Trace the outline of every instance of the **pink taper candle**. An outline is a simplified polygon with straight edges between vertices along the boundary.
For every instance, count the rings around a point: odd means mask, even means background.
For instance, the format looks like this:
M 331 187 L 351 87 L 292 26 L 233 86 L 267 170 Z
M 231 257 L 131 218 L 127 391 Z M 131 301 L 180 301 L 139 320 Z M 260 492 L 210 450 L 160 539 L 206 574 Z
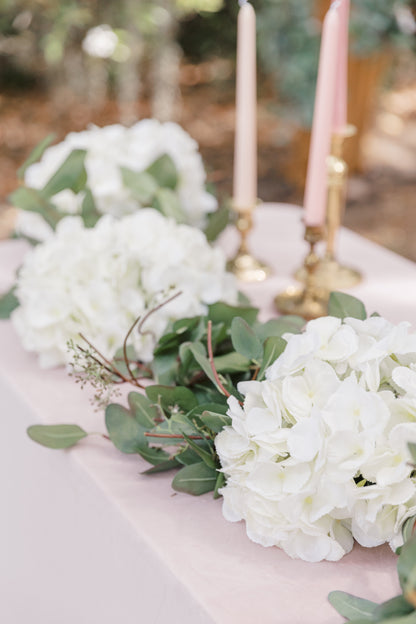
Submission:
M 334 116 L 333 129 L 335 133 L 342 133 L 345 129 L 347 122 L 348 76 L 348 59 L 349 25 L 350 0 L 336 0 L 339 4 L 340 33 L 339 42 L 338 73 L 336 87 L 336 92 Z
M 304 207 L 305 211 L 304 218 L 305 224 L 311 226 L 323 225 L 325 219 L 327 187 L 327 159 L 330 149 L 335 101 L 335 92 L 338 61 L 338 45 L 340 25 L 337 6 L 332 6 L 326 15 L 323 26 L 313 121 L 304 199 Z
M 251 4 L 244 2 L 239 11 L 237 29 L 237 56 L 236 79 L 236 119 L 235 132 L 234 165 L 233 201 L 236 208 L 251 208 L 255 205 L 257 196 L 257 107 L 256 84 L 256 21 L 255 12 Z

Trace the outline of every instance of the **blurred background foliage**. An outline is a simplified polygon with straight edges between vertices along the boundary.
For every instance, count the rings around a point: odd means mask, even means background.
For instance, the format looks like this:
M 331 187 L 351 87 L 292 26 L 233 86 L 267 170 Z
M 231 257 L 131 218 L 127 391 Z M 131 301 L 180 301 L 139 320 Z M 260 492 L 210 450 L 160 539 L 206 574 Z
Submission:
M 154 92 L 154 113 L 165 118 L 174 116 L 179 76 L 178 67 L 183 55 L 192 62 L 202 62 L 214 56 L 233 59 L 235 52 L 235 28 L 239 2 L 235 0 L 96 0 L 0 0 L 0 41 L 1 79 L 3 85 L 26 86 L 40 80 L 43 85 L 68 84 L 77 95 L 87 94 L 97 103 L 110 92 L 116 95 L 122 103 L 137 98 L 141 90 L 149 88 Z M 301 125 L 308 126 L 311 122 L 322 16 L 330 0 L 255 0 L 254 4 L 257 14 L 260 71 L 272 78 L 280 97 L 280 111 L 287 113 Z M 351 23 L 352 54 L 361 57 L 376 55 L 387 49 L 415 48 L 415 0 L 352 0 Z M 166 98 L 165 107 L 159 103 Z
M 208 170 L 209 183 L 215 185 L 221 199 L 231 195 L 234 128 L 234 78 L 238 0 L 33 0 L 0 0 L 0 213 L 7 204 L 7 195 L 17 187 L 16 171 L 34 146 L 52 131 L 60 141 L 68 132 L 82 130 L 91 122 L 102 125 L 120 122 L 128 124 L 145 117 L 179 121 L 198 142 Z M 358 135 L 349 141 L 346 155 L 352 174 L 349 187 L 349 207 L 360 207 L 346 212 L 347 225 L 416 260 L 413 237 L 416 226 L 414 203 L 416 159 L 416 77 L 415 64 L 416 0 L 351 0 L 349 119 L 358 129 Z M 322 19 L 332 0 L 251 0 L 257 15 L 258 39 L 258 74 L 259 195 L 266 201 L 301 202 L 308 150 L 317 69 Z M 402 226 L 414 219 L 414 228 Z

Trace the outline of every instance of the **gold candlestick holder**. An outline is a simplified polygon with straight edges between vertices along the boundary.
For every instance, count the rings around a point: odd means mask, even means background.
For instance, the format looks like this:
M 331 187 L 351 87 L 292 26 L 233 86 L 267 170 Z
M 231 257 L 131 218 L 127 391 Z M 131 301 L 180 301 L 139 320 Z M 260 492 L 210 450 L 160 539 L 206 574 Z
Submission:
M 283 314 L 293 314 L 298 315 L 308 320 L 320 317 L 327 314 L 327 307 L 329 296 L 329 291 L 317 283 L 316 276 L 319 270 L 321 261 L 315 250 L 316 244 L 324 239 L 324 228 L 321 226 L 306 226 L 305 231 L 305 239 L 309 245 L 309 251 L 305 259 L 303 268 L 305 275 L 304 286 L 299 288 L 291 285 L 286 291 L 276 296 L 274 302 L 278 311 Z
M 240 280 L 246 282 L 257 282 L 264 281 L 270 275 L 271 271 L 270 267 L 254 257 L 249 251 L 247 239 L 253 227 L 253 216 L 254 206 L 247 208 L 234 207 L 237 217 L 236 225 L 241 237 L 240 245 L 238 250 L 236 256 L 227 263 L 227 268 Z
M 330 291 L 347 289 L 359 283 L 362 279 L 361 273 L 356 269 L 343 265 L 337 260 L 336 247 L 338 231 L 341 226 L 345 210 L 346 194 L 346 187 L 348 175 L 348 166 L 343 158 L 344 144 L 346 139 L 353 136 L 356 131 L 354 126 L 347 126 L 344 132 L 333 134 L 331 145 L 331 153 L 327 160 L 328 174 L 328 187 L 326 221 L 326 250 L 315 276 L 317 283 Z M 306 273 L 303 266 L 295 274 L 296 278 L 303 283 L 306 279 Z

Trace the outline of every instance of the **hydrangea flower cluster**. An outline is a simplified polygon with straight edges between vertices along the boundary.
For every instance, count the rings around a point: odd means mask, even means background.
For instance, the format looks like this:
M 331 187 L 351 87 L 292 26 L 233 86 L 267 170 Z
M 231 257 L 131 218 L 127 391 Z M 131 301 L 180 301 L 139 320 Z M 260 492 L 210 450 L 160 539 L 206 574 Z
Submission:
M 25 173 L 25 185 L 35 189 L 42 189 L 73 150 L 82 149 L 87 151 L 85 166 L 87 174 L 87 184 L 91 191 L 98 211 L 103 214 L 111 214 L 118 217 L 131 213 L 141 206 L 137 199 L 133 198 L 128 188 L 124 187 L 120 168 L 125 167 L 137 172 L 143 171 L 162 155 L 166 154 L 171 157 L 176 167 L 179 179 L 177 189 L 178 196 L 189 226 L 204 227 L 206 215 L 216 210 L 217 206 L 216 198 L 205 190 L 206 174 L 196 141 L 177 124 L 171 122 L 161 123 L 154 119 L 145 119 L 128 128 L 119 124 L 102 127 L 92 126 L 86 131 L 69 133 L 63 141 L 46 149 L 40 161 L 28 167 Z M 53 232 L 40 215 L 24 211 L 19 213 L 16 230 L 21 234 L 44 240 Z M 66 213 L 75 214 L 80 211 L 84 193 L 74 193 L 68 188 L 53 196 L 52 201 L 56 207 Z
M 265 546 L 279 545 L 290 556 L 312 562 L 323 560 L 338 560 L 353 547 L 353 538 L 363 546 L 372 547 L 388 541 L 393 549 L 402 544 L 401 529 L 406 519 L 416 515 L 416 478 L 407 444 L 416 441 L 416 334 L 411 332 L 407 323 L 394 325 L 379 316 L 362 320 L 327 317 L 309 322 L 301 335 L 285 335 L 288 346 L 268 370 L 265 380 L 240 383 L 239 389 L 245 397 L 243 406 L 234 398 L 229 398 L 229 414 L 233 422 L 216 437 L 216 448 L 228 483 L 222 490 L 224 517 L 231 521 L 245 520 L 248 537 Z
M 143 328 L 143 336 L 134 331 L 132 339 L 137 355 L 144 361 L 151 359 L 155 342 L 162 334 L 170 320 L 206 313 L 206 305 L 222 300 L 232 304 L 237 302 L 237 288 L 235 278 L 225 270 L 225 257 L 220 249 L 212 249 L 201 230 L 185 225 L 179 225 L 151 209 L 144 209 L 120 219 L 115 219 L 109 215 L 102 217 L 93 229 L 86 229 L 79 217 L 66 217 L 59 223 L 54 236 L 27 253 L 17 279 L 16 295 L 21 305 L 12 313 L 12 320 L 25 348 L 38 353 L 41 366 L 48 367 L 66 363 L 71 359 L 66 344 L 71 338 L 78 343 L 80 331 L 107 357 L 111 357 L 122 344 L 128 330 L 134 320 L 177 291 L 182 294 L 150 316 Z

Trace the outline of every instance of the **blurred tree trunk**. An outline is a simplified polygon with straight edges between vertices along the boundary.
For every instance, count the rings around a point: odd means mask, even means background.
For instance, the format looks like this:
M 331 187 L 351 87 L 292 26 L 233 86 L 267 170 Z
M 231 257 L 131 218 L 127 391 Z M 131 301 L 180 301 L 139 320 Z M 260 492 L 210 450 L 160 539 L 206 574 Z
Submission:
M 74 100 L 85 100 L 86 94 L 89 88 L 88 74 L 84 62 L 84 57 L 80 45 L 74 45 L 66 48 L 62 61 L 57 64 L 46 65 L 47 78 L 53 101 L 53 110 L 59 115 L 67 110 L 69 106 L 73 105 Z
M 171 0 L 159 0 L 160 13 L 159 30 L 159 35 L 152 53 L 150 75 L 152 86 L 151 108 L 152 116 L 163 122 L 179 118 L 180 101 L 179 80 L 180 61 L 182 54 L 180 47 L 176 41 L 178 25 Z
M 136 0 L 124 0 L 124 10 L 127 17 L 127 27 L 128 39 L 126 43 L 129 49 L 129 56 L 118 64 L 116 75 L 116 83 L 117 99 L 121 123 L 129 125 L 138 120 L 138 109 L 139 99 L 142 88 L 142 84 L 140 72 L 140 63 L 143 53 L 143 44 L 141 35 L 138 29 L 136 16 L 137 10 L 137 4 Z
M 107 99 L 108 75 L 107 63 L 106 63 L 105 59 L 98 58 L 86 55 L 87 81 L 87 97 L 88 103 L 93 110 L 97 111 L 102 109 Z

